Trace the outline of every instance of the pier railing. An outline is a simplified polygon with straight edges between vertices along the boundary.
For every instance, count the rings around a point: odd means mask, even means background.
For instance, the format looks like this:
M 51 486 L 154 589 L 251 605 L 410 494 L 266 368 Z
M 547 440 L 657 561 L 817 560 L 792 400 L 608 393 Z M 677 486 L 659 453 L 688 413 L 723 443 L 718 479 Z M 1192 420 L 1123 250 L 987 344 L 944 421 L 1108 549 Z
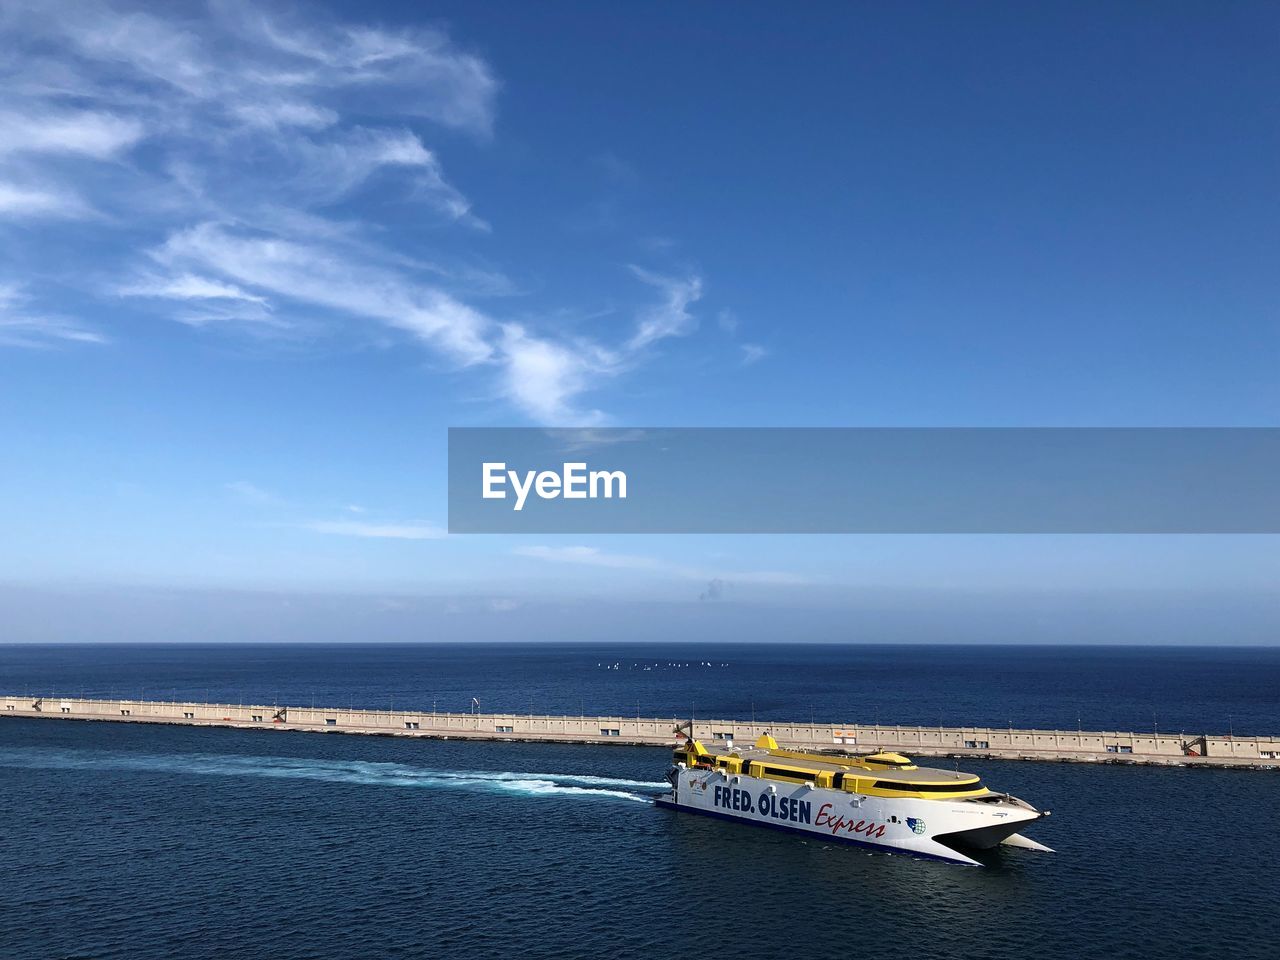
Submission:
M 602 743 L 661 746 L 677 742 L 676 726 L 690 722 L 685 718 L 538 715 L 507 713 L 464 713 L 306 706 L 0 695 L 0 716 L 159 723 L 447 738 Z M 693 736 L 710 743 L 730 741 L 747 745 L 767 731 L 783 746 L 862 753 L 890 749 L 917 756 L 963 756 L 1021 759 L 1154 763 L 1180 765 L 1280 766 L 1280 737 L 1168 734 L 1109 731 L 774 722 L 727 720 L 695 720 Z

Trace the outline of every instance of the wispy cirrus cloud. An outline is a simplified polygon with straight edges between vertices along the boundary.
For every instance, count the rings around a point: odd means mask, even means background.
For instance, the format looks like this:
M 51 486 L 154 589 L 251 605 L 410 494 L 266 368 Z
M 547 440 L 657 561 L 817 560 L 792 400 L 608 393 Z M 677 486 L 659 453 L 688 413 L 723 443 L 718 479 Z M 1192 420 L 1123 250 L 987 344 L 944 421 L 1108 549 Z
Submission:
M 490 322 L 480 313 L 438 288 L 413 280 L 386 266 L 355 262 L 332 247 L 286 239 L 274 234 L 252 233 L 216 223 L 203 223 L 172 235 L 153 255 L 158 262 L 178 267 L 197 266 L 250 288 L 374 320 L 403 331 L 433 345 L 463 364 L 474 364 L 490 359 L 493 349 L 483 336 Z
M 62 343 L 104 344 L 108 342 L 108 338 L 99 332 L 88 329 L 75 322 L 64 318 L 31 316 L 14 316 L 0 314 L 0 344 L 19 347 L 46 348 Z
M 224 484 L 226 490 L 245 502 L 260 505 L 280 504 L 281 500 L 274 494 L 247 480 L 238 480 Z
M 381 130 L 356 127 L 324 136 L 296 136 L 283 140 L 284 190 L 296 199 L 312 203 L 326 203 L 336 201 L 383 172 L 393 172 L 405 179 L 405 198 L 432 206 L 450 220 L 486 231 L 490 225 L 473 214 L 471 204 L 463 194 L 446 179 L 439 159 L 415 134 L 406 129 Z
M 444 539 L 448 536 L 447 531 L 433 524 L 417 522 L 379 522 L 351 518 L 362 517 L 367 511 L 363 506 L 348 504 L 340 508 L 346 516 L 336 519 L 311 519 L 300 521 L 280 520 L 279 525 L 321 534 L 366 539 L 424 540 Z M 277 494 L 249 480 L 241 479 L 223 484 L 223 488 L 244 504 L 260 508 L 277 508 L 273 513 L 293 513 L 300 509 L 300 504 Z M 332 512 L 333 507 L 315 512 Z
M 110 158 L 135 144 L 144 137 L 145 125 L 138 119 L 101 111 L 44 109 L 25 113 L 10 111 L 0 112 L 0 157 L 18 154 L 56 154 L 81 155 L 98 159 Z
M 302 524 L 304 528 L 317 533 L 371 539 L 424 540 L 435 540 L 447 538 L 447 532 L 439 527 L 427 524 L 387 524 L 371 523 L 349 520 L 335 520 L 333 521 L 312 521 Z
M 593 547 L 580 545 L 564 546 L 529 545 L 512 548 L 513 555 L 556 564 L 570 564 L 622 570 L 646 571 L 659 575 L 694 581 L 715 581 L 735 583 L 786 586 L 798 586 L 810 582 L 806 577 L 781 571 L 711 571 L 706 569 L 671 563 L 649 556 L 609 552 Z
M 169 314 L 172 319 L 195 328 L 214 324 L 223 325 L 241 324 L 269 330 L 287 329 L 289 324 L 275 313 L 266 297 L 246 290 L 232 283 L 192 273 L 174 273 L 170 275 L 145 275 L 117 287 L 116 291 L 121 297 L 150 298 L 165 301 L 173 305 Z
M 335 112 L 368 110 L 391 98 L 400 112 L 485 136 L 493 126 L 497 79 L 486 61 L 458 48 L 443 31 L 427 27 L 389 29 L 334 20 L 315 10 L 223 0 L 207 7 L 183 10 L 80 0 L 58 3 L 11 0 L 6 5 L 7 29 L 61 49 L 63 57 L 37 57 L 21 79 L 23 92 L 95 94 L 123 103 L 153 102 L 157 87 L 176 97 L 206 102 L 227 115 L 271 117 L 277 124 L 314 126 Z
M 607 552 L 591 546 L 567 546 L 557 547 L 541 545 L 518 546 L 511 551 L 518 556 L 551 562 L 583 565 L 619 569 L 659 570 L 662 566 L 655 558 L 642 556 Z
M 11 0 L 0 19 L 7 101 L 0 108 L 0 220 L 56 231 L 69 220 L 84 220 L 106 275 L 100 290 L 140 310 L 197 328 L 283 337 L 369 325 L 374 341 L 415 344 L 490 385 L 481 394 L 500 398 L 535 423 L 590 426 L 609 419 L 590 395 L 649 360 L 653 344 L 693 332 L 704 281 L 698 273 L 667 274 L 635 266 L 626 293 L 633 319 L 623 331 L 566 334 L 551 318 L 527 310 L 514 320 L 474 301 L 514 286 L 486 265 L 442 265 L 413 246 L 425 230 L 452 231 L 451 238 L 480 236 L 491 229 L 427 139 L 433 125 L 491 144 L 500 84 L 491 65 L 437 28 L 373 26 L 307 10 L 229 0 L 183 8 L 107 0 L 52 3 Z M 46 339 L 96 336 L 88 328 L 45 320 Z M 415 210 L 413 240 L 406 243 L 402 210 Z M 323 322 L 300 319 L 317 308 L 325 312 Z
M 440 30 L 420 27 L 394 29 L 326 20 L 307 8 L 283 15 L 274 9 L 269 17 L 259 5 L 240 2 L 221 4 L 223 21 L 247 43 L 283 57 L 282 68 L 292 68 L 281 77 L 288 86 L 317 90 L 348 109 L 368 108 L 392 97 L 401 112 L 476 134 L 489 135 L 494 121 L 494 100 L 500 84 L 488 62 L 463 50 Z
M 152 277 L 121 286 L 118 292 L 123 296 L 152 297 L 182 300 L 205 300 L 216 299 L 239 300 L 256 303 L 266 303 L 265 297 L 251 293 L 233 284 L 189 273 L 179 273 L 168 276 Z
M 738 342 L 739 358 L 742 366 L 750 366 L 769 356 L 769 350 L 761 344 L 750 342 Z M 736 338 L 741 324 L 740 318 L 733 310 L 723 309 L 717 314 L 717 322 L 720 330 L 731 338 Z
M 506 395 L 542 424 L 590 427 L 607 421 L 607 415 L 599 409 L 581 408 L 577 399 L 603 381 L 618 376 L 638 363 L 645 349 L 662 339 L 687 335 L 697 326 L 688 308 L 701 297 L 702 281 L 697 273 L 674 278 L 632 266 L 631 273 L 646 284 L 661 291 L 660 302 L 638 309 L 633 334 L 619 346 L 610 346 L 583 338 L 557 341 L 536 336 L 519 324 L 504 324 L 499 349 L 505 368 L 503 378 Z
M 94 215 L 92 207 L 74 191 L 61 187 L 50 188 L 36 184 L 0 179 L 0 219 L 16 220 L 35 219 L 72 220 L 88 218 Z
M 658 289 L 662 295 L 660 303 L 644 309 L 639 314 L 636 331 L 627 343 L 628 350 L 640 350 L 659 340 L 689 334 L 696 326 L 696 320 L 689 310 L 690 305 L 700 299 L 702 292 L 702 278 L 696 274 L 680 277 L 665 276 L 633 265 L 631 269 L 634 275 L 645 283 Z
M 559 342 L 536 336 L 519 323 L 503 324 L 499 345 L 503 365 L 502 384 L 505 395 L 540 423 L 589 426 L 603 422 L 606 418 L 602 411 L 575 407 L 578 397 L 600 379 L 614 373 L 621 362 L 616 353 L 589 341 Z
M 29 298 L 18 284 L 0 284 L 0 345 L 33 348 L 48 348 L 61 344 L 102 344 L 109 341 L 105 335 L 76 321 L 60 316 L 45 314 L 31 308 Z
M 428 203 L 452 218 L 479 225 L 463 195 L 444 178 L 438 159 L 405 124 L 368 123 L 389 113 L 405 118 L 420 118 L 487 138 L 492 129 L 497 81 L 485 61 L 458 48 L 443 32 L 429 28 L 378 29 L 276 6 L 269 13 L 248 3 L 215 2 L 205 11 L 95 2 L 37 3 L 11 0 L 0 20 L 0 39 L 6 42 L 6 102 L 0 113 L 0 170 L 37 156 L 64 162 L 44 172 L 78 183 L 88 172 L 67 160 L 115 161 L 146 138 L 159 163 L 135 165 L 136 183 L 119 200 L 136 215 L 129 193 L 144 193 L 180 164 L 195 171 L 200 187 L 216 193 L 218 203 L 245 202 L 266 188 L 297 203 L 330 202 L 388 168 L 405 174 L 406 199 Z

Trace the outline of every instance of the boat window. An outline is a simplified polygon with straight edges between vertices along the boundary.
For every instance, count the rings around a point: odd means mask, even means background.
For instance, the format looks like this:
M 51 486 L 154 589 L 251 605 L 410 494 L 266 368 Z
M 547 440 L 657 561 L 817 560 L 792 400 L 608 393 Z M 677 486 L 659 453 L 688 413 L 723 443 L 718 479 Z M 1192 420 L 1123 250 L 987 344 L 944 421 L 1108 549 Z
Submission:
M 801 782 L 815 780 L 819 774 L 812 772 L 805 772 L 766 766 L 761 768 L 760 773 L 762 776 Z
M 975 780 L 961 783 L 947 784 L 922 784 L 909 782 L 877 781 L 873 782 L 873 788 L 910 792 L 938 793 L 967 792 L 981 789 L 980 782 Z

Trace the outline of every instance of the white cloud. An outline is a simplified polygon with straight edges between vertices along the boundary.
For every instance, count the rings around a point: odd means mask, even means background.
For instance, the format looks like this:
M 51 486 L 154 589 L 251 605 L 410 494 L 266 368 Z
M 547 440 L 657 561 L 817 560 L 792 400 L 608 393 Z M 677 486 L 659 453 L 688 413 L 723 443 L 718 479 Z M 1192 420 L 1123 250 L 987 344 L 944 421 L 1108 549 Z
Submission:
M 631 267 L 633 274 L 646 283 L 659 289 L 664 294 L 661 303 L 643 310 L 638 319 L 637 330 L 627 344 L 629 350 L 639 350 L 661 339 L 686 335 L 696 328 L 697 320 L 689 313 L 688 306 L 700 299 L 702 291 L 702 278 L 694 274 L 682 279 L 656 274 L 636 266 Z
M 105 91 L 123 100 L 141 85 L 159 86 L 171 96 L 215 103 L 233 116 L 251 105 L 262 105 L 266 113 L 252 115 L 255 122 L 272 113 L 276 121 L 311 126 L 330 108 L 379 107 L 393 101 L 398 111 L 485 136 L 491 131 L 498 83 L 486 61 L 461 49 L 443 32 L 431 28 L 377 29 L 326 18 L 322 12 L 309 7 L 290 18 L 277 7 L 268 15 L 260 5 L 224 0 L 212 3 L 209 17 L 185 16 L 174 8 L 170 17 L 84 0 L 58 4 L 28 0 L 8 0 L 6 13 L 10 27 L 28 37 L 68 47 L 75 65 L 93 64 L 103 76 L 85 77 L 70 64 L 60 70 L 42 58 L 28 74 L 45 82 L 25 85 L 85 94 L 87 86 L 101 96 Z
M 247 325 L 275 333 L 287 330 L 291 325 L 274 313 L 265 297 L 250 292 L 234 284 L 191 273 L 178 273 L 170 276 L 150 276 L 115 288 L 120 296 L 150 298 L 177 302 L 167 316 L 180 323 L 197 328 L 216 324 Z
M 397 271 L 352 262 L 331 248 L 300 243 L 273 236 L 247 235 L 230 231 L 220 224 L 206 223 L 173 235 L 155 255 L 162 263 L 191 264 L 222 275 L 242 285 L 378 321 L 411 334 L 439 348 L 463 365 L 487 361 L 493 352 L 483 335 L 488 322 L 483 315 L 438 289 L 414 282 Z
M 191 96 L 211 96 L 226 88 L 226 84 L 218 82 L 220 71 L 214 59 L 205 53 L 199 30 L 188 29 L 192 24 L 172 23 L 138 10 L 123 12 L 109 5 L 88 0 L 58 5 L 57 16 L 51 16 L 48 3 L 14 1 L 14 8 L 35 14 L 23 24 L 29 34 L 68 43 L 76 55 L 83 60 L 105 65 L 124 73 L 132 83 L 148 80 L 159 81 Z
M 697 324 L 687 308 L 701 296 L 702 280 L 697 274 L 680 279 L 663 276 L 632 265 L 632 274 L 663 292 L 663 301 L 640 312 L 636 333 L 617 350 L 582 338 L 558 341 L 531 333 L 523 324 L 504 323 L 497 351 L 503 365 L 503 393 L 537 422 L 550 425 L 587 427 L 604 423 L 608 417 L 598 409 L 582 409 L 578 402 L 579 397 L 606 379 L 630 370 L 645 347 L 661 339 L 688 334 Z
M 304 189 L 312 201 L 324 202 L 337 199 L 367 181 L 381 170 L 411 171 L 408 197 L 432 205 L 452 220 L 484 229 L 486 225 L 472 214 L 470 202 L 445 178 L 439 159 L 409 130 L 373 130 L 355 127 L 329 139 L 295 138 L 288 143 L 286 155 L 293 166 L 289 181 L 293 190 Z
M 108 337 L 75 321 L 63 317 L 46 315 L 27 309 L 29 299 L 18 284 L 0 284 L 0 345 L 5 346 L 33 348 L 46 348 L 62 343 L 81 343 L 102 344 L 108 342 Z
M 0 217 L 23 218 L 53 218 L 78 219 L 92 216 L 93 212 L 89 205 L 72 191 L 64 189 L 43 189 L 0 180 Z
M 414 335 L 463 366 L 496 365 L 500 393 L 537 423 L 590 427 L 607 419 L 600 410 L 580 407 L 579 398 L 602 380 L 620 374 L 632 361 L 635 350 L 629 343 L 622 353 L 584 338 L 558 339 L 535 333 L 522 323 L 497 323 L 436 286 L 420 280 L 393 265 L 363 262 L 349 250 L 328 244 L 304 243 L 261 232 L 249 233 L 224 224 L 208 222 L 173 234 L 152 256 L 159 263 L 175 271 L 174 277 L 132 285 L 123 291 L 137 295 L 167 295 L 177 298 L 221 296 L 261 302 L 269 295 L 308 303 L 371 320 Z M 668 308 L 683 302 L 699 284 L 696 278 L 680 283 L 665 303 Z M 206 314 L 186 322 L 207 322 Z
M 499 83 L 489 65 L 438 29 L 376 27 L 343 21 L 315 9 L 295 12 L 234 0 L 216 0 L 208 7 L 124 6 L 98 0 L 58 3 L 9 0 L 0 19 L 0 44 L 6 51 L 6 98 L 0 114 L 0 219 L 91 221 L 96 274 L 119 278 L 97 286 L 193 328 L 217 326 L 250 335 L 294 338 L 363 321 L 380 331 L 370 340 L 386 344 L 385 328 L 402 332 L 454 364 L 488 378 L 490 389 L 532 420 L 550 425 L 593 425 L 608 419 L 584 397 L 604 383 L 634 369 L 652 343 L 690 333 L 697 324 L 689 308 L 702 295 L 700 276 L 671 277 L 635 267 L 632 275 L 658 291 L 658 302 L 638 311 L 632 333 L 607 341 L 557 331 L 554 315 L 498 318 L 467 301 L 476 296 L 513 293 L 513 285 L 482 260 L 441 266 L 417 246 L 427 228 L 489 230 L 430 144 L 426 120 L 485 139 L 492 134 Z M 44 318 L 45 339 L 102 338 L 87 328 Z M 411 230 L 405 228 L 404 204 L 415 204 Z M 304 305 L 332 314 L 313 321 Z M 36 321 L 26 316 L 27 340 Z
M 447 536 L 447 532 L 435 526 L 420 524 L 377 524 L 346 520 L 339 521 L 314 521 L 303 525 L 307 529 L 317 533 L 364 538 L 384 539 L 429 540 L 442 539 Z
M 569 546 L 557 547 L 538 545 L 515 547 L 512 552 L 518 556 L 558 563 L 576 564 L 619 569 L 636 569 L 657 570 L 660 566 L 654 558 L 633 555 L 610 553 L 588 546 Z
M 0 155 L 23 153 L 79 154 L 99 159 L 109 158 L 134 144 L 144 136 L 144 125 L 137 119 L 108 113 L 87 111 L 49 111 L 27 114 L 10 111 L 0 112 Z
M 294 326 L 288 321 L 279 317 L 264 305 L 248 301 L 206 300 L 176 307 L 167 315 L 170 319 L 194 329 L 218 326 L 224 326 L 275 338 L 283 337 L 294 333 Z
M 240 300 L 262 304 L 266 302 L 265 298 L 248 292 L 232 284 L 188 273 L 182 273 L 169 277 L 154 277 L 121 287 L 118 292 L 124 296 L 154 297 L 184 300 L 197 299 L 221 299 Z
M 768 349 L 758 343 L 742 342 L 737 345 L 740 352 L 740 358 L 742 366 L 751 366 L 770 354 Z M 737 315 L 731 310 L 726 308 L 720 311 L 717 318 L 720 329 L 730 337 L 736 337 L 740 326 L 740 321 Z
M 617 569 L 649 571 L 656 574 L 694 581 L 722 581 L 777 586 L 800 585 L 810 582 L 805 577 L 781 571 L 742 571 L 736 572 L 716 571 L 670 563 L 646 556 L 606 552 L 590 546 L 569 546 L 557 547 L 541 545 L 513 547 L 513 555 L 553 563 L 572 564 Z
M 568 344 L 558 343 L 532 335 L 521 324 L 503 324 L 500 348 L 503 370 L 502 376 L 505 395 L 537 421 L 548 424 L 586 426 L 601 422 L 605 416 L 598 410 L 579 411 L 573 404 L 577 396 L 588 388 L 593 379 L 616 368 L 617 360 L 609 351 L 588 343 Z
M 24 347 L 47 347 L 59 342 L 102 344 L 108 342 L 108 338 L 99 332 L 86 328 L 75 322 L 61 318 L 26 316 L 19 317 L 0 315 L 0 345 Z
M 486 61 L 460 49 L 442 32 L 427 28 L 384 29 L 324 21 L 309 10 L 290 21 L 265 15 L 261 7 L 244 3 L 221 3 L 222 22 L 275 63 L 279 85 L 304 89 L 317 88 L 358 105 L 375 105 L 379 99 L 394 98 L 400 111 L 485 136 L 492 130 L 498 82 Z
M 273 494 L 264 490 L 247 480 L 237 480 L 224 485 L 227 490 L 246 502 L 262 505 L 279 503 L 279 499 Z
M 0 159 L 26 153 L 111 160 L 150 133 L 171 169 L 183 164 L 208 173 L 228 200 L 266 194 L 302 203 L 329 202 L 381 169 L 398 168 L 406 173 L 407 196 L 468 225 L 483 226 L 460 191 L 446 180 L 436 156 L 401 124 L 384 130 L 350 122 L 353 116 L 419 117 L 488 137 L 498 84 L 485 61 L 460 49 L 442 32 L 429 29 L 377 30 L 332 20 L 313 10 L 291 22 L 273 19 L 247 3 L 216 2 L 203 17 L 169 8 L 166 15 L 87 1 L 52 5 L 10 0 L 0 27 L 7 58 L 6 103 L 0 114 Z M 157 192 L 153 176 L 139 167 L 130 191 L 149 198 Z
M 315 533 L 364 539 L 427 540 L 444 539 L 448 535 L 446 531 L 434 525 L 422 523 L 378 523 L 344 518 L 331 520 L 312 520 L 290 525 Z M 246 503 L 256 506 L 287 506 L 286 500 L 248 480 L 238 480 L 224 484 L 225 489 Z M 345 511 L 356 516 L 365 514 L 364 508 L 354 504 L 344 507 Z
M 702 280 L 697 274 L 681 279 L 667 277 L 633 266 L 632 274 L 663 292 L 663 301 L 640 312 L 636 333 L 617 350 L 582 338 L 570 341 L 557 341 L 531 333 L 523 324 L 504 323 L 498 352 L 503 364 L 503 393 L 537 422 L 562 426 L 591 426 L 605 422 L 607 416 L 599 409 L 581 409 L 577 399 L 605 379 L 629 370 L 645 347 L 661 339 L 688 334 L 697 323 L 687 308 L 701 296 Z
M 340 116 L 335 111 L 303 101 L 283 99 L 273 101 L 240 103 L 231 107 L 231 114 L 251 127 L 267 129 L 278 132 L 285 128 L 294 127 L 317 130 L 332 126 L 338 122 Z

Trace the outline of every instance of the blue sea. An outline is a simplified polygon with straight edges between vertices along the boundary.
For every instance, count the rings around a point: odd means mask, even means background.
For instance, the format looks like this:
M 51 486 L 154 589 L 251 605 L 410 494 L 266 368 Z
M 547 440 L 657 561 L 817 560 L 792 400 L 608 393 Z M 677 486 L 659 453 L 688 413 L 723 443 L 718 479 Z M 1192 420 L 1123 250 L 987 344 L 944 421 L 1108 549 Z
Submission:
M 899 958 L 1274 958 L 1274 895 L 1280 884 L 1280 774 L 1258 771 L 1159 769 L 1017 762 L 967 762 L 990 783 L 1054 811 L 1032 833 L 1057 853 L 1004 850 L 989 868 L 969 868 L 827 844 L 655 808 L 670 755 L 664 749 L 462 742 L 3 718 L 0 722 L 0 830 L 7 876 L 0 888 L 0 958 L 61 958 L 636 957 L 712 952 L 750 958 L 822 954 Z M 637 646 L 0 646 L 2 691 L 310 703 L 464 709 L 474 695 L 487 710 L 793 719 L 1149 729 L 1242 733 L 1280 730 L 1280 651 L 1271 649 L 723 646 L 672 643 Z

